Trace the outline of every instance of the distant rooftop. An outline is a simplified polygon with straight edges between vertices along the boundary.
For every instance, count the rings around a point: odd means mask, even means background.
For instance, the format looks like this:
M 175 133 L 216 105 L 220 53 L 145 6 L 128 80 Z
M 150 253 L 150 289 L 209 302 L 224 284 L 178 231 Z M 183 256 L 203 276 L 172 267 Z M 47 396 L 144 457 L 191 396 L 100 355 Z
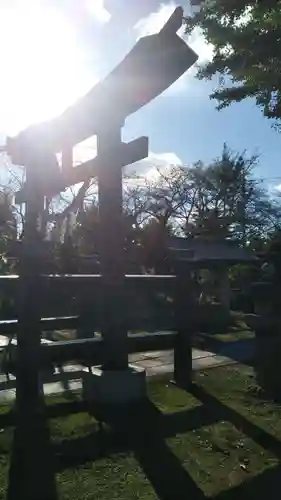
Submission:
M 170 251 L 174 251 L 178 254 L 176 259 L 196 263 L 209 264 L 224 263 L 230 265 L 255 261 L 256 259 L 251 251 L 238 246 L 237 242 L 228 240 L 223 240 L 219 241 L 207 239 L 202 237 L 189 238 L 173 237 L 168 237 L 168 247 Z

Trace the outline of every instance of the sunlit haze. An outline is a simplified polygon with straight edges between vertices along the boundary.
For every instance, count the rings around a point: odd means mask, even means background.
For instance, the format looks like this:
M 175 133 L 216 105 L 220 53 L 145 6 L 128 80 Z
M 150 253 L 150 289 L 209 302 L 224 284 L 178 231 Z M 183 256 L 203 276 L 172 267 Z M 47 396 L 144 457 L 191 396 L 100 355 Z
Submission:
M 31 124 L 55 117 L 84 94 L 121 62 L 140 37 L 159 32 L 178 4 L 182 4 L 185 14 L 193 12 L 189 0 L 0 0 L 0 48 L 1 68 L 0 91 L 0 145 L 4 143 L 6 135 L 13 135 Z M 260 154 L 260 162 L 255 171 L 263 178 L 270 176 L 272 186 L 280 184 L 280 135 L 271 127 L 272 121 L 266 120 L 254 100 L 248 99 L 219 112 L 215 109 L 217 102 L 210 99 L 210 94 L 222 84 L 217 75 L 209 81 L 199 80 L 195 77 L 197 69 L 194 65 L 169 88 L 149 104 L 127 119 L 122 131 L 123 141 L 129 141 L 143 135 L 149 136 L 149 155 L 147 159 L 128 167 L 126 171 L 135 171 L 151 180 L 158 176 L 158 170 L 177 164 L 187 165 L 200 160 L 207 164 L 220 156 L 224 141 L 236 152 L 247 150 L 248 154 Z M 211 61 L 214 49 L 206 40 L 202 31 L 197 27 L 189 37 L 182 26 L 178 33 L 198 54 L 198 65 Z M 73 149 L 75 165 L 96 155 L 97 149 L 95 137 Z M 241 24 L 247 23 L 252 13 L 248 9 L 236 23 Z M 7 159 L 0 155 L 0 165 L 5 167 Z
M 52 117 L 58 114 L 94 83 L 93 73 L 89 71 L 82 52 L 78 47 L 74 29 L 59 12 L 46 6 L 38 6 L 32 2 L 23 2 L 12 3 L 4 8 L 0 5 L 0 49 L 1 67 L 0 92 L 0 130 L 7 134 L 14 134 L 31 123 L 41 121 Z

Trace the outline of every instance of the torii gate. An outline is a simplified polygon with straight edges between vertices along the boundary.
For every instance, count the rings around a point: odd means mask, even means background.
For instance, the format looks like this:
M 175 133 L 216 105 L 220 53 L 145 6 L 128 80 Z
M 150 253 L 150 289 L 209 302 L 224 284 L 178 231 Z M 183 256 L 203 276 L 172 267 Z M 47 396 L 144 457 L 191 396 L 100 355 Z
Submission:
M 26 166 L 26 185 L 17 198 L 26 204 L 26 217 L 20 269 L 20 304 L 18 346 L 17 404 L 19 433 L 21 439 L 20 466 L 25 468 L 25 475 L 34 477 L 34 471 L 28 469 L 30 439 L 33 423 L 36 419 L 40 400 L 39 381 L 40 357 L 40 267 L 38 259 L 38 217 L 44 205 L 44 197 L 56 195 L 62 190 L 77 183 L 84 182 L 97 175 L 98 180 L 99 210 L 102 230 L 101 239 L 101 279 L 104 309 L 103 333 L 106 357 L 102 368 L 115 374 L 128 372 L 127 333 L 123 323 L 123 318 L 124 242 L 122 231 L 122 167 L 140 160 L 148 155 L 148 137 L 141 137 L 127 144 L 121 141 L 121 130 L 127 117 L 138 110 L 164 91 L 197 61 L 197 54 L 176 34 L 183 22 L 183 9 L 178 7 L 160 32 L 140 39 L 124 59 L 104 80 L 99 83 L 86 95 L 69 108 L 60 116 L 51 121 L 30 127 L 15 137 L 7 140 L 7 150 L 13 164 Z M 71 165 L 72 147 L 93 135 L 97 135 L 97 157 L 75 168 Z M 56 158 L 58 151 L 63 154 L 63 163 L 61 171 Z M 28 491 L 22 497 L 36 499 L 36 493 Z M 32 485 L 32 479 L 25 484 Z

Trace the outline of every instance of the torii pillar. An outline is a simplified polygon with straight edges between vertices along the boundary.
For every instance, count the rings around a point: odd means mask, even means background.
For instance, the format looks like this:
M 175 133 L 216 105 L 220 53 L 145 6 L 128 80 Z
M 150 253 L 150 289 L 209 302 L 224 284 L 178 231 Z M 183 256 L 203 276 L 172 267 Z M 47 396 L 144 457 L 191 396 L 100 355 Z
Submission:
M 125 276 L 124 257 L 123 201 L 122 190 L 122 167 L 118 165 L 118 150 L 121 150 L 121 125 L 117 123 L 102 131 L 97 136 L 97 154 L 106 159 L 103 166 L 98 169 L 98 187 L 100 231 L 100 250 L 102 309 L 102 332 L 105 344 L 105 359 L 102 368 L 113 370 L 123 370 L 128 368 L 127 333 L 124 317 L 124 280 Z
M 122 181 L 122 142 L 121 138 L 122 122 L 115 121 L 111 125 L 97 133 L 97 154 L 105 160 L 98 169 L 98 184 L 100 232 L 99 249 L 101 268 L 101 288 L 102 320 L 101 332 L 104 340 L 104 361 L 102 366 L 93 368 L 91 373 L 84 369 L 83 384 L 83 391 L 85 399 L 95 405 L 102 404 L 120 406 L 141 399 L 146 396 L 146 382 L 145 371 L 128 363 L 128 343 L 126 319 L 126 299 L 124 287 L 125 283 L 124 240 Z

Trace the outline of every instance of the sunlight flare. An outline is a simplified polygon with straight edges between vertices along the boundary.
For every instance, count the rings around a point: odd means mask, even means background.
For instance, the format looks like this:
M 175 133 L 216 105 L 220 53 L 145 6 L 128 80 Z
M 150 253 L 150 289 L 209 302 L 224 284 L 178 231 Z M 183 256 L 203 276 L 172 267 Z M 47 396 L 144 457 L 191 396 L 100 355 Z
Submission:
M 35 2 L 31 4 L 20 4 L 11 2 L 11 6 L 0 8 L 0 52 L 2 72 L 0 83 L 0 130 L 8 134 L 14 134 L 31 123 L 46 120 L 60 113 L 71 103 L 90 88 L 95 81 L 83 59 L 83 54 L 79 50 L 74 29 L 59 12 L 53 9 L 41 6 Z

